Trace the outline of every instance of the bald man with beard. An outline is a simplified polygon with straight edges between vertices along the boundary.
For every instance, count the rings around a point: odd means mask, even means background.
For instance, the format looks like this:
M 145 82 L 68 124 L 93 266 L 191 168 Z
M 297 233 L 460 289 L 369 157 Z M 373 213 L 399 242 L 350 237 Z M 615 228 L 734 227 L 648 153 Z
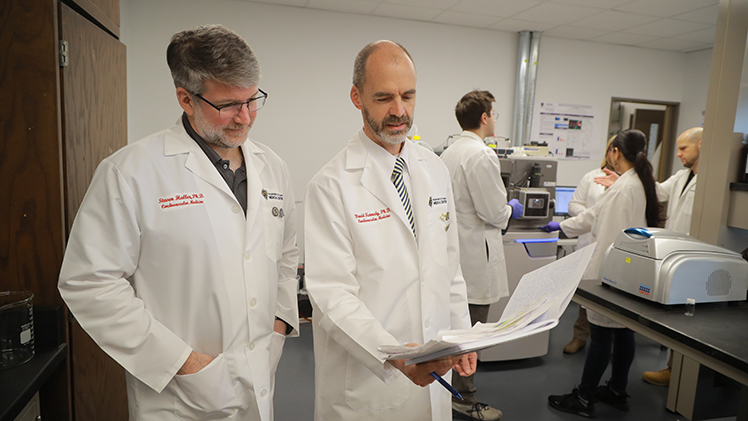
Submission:
M 657 184 L 658 199 L 663 202 L 668 201 L 667 217 L 665 228 L 686 234 L 690 234 L 691 220 L 696 187 L 698 166 L 703 132 L 703 128 L 697 127 L 684 131 L 677 139 L 677 156 L 681 161 L 685 168 L 679 171 L 662 183 Z M 650 371 L 643 373 L 642 377 L 644 381 L 657 386 L 669 386 L 673 354 L 671 350 L 667 368 L 657 371 Z
M 380 41 L 365 46 L 355 60 L 351 100 L 362 116 L 363 126 L 340 152 L 314 176 L 307 187 L 305 199 L 305 265 L 307 289 L 312 302 L 315 363 L 315 420 L 445 420 L 452 420 L 450 395 L 430 374 L 446 375 L 453 367 L 463 376 L 475 372 L 477 357 L 475 352 L 463 356 L 405 366 L 404 360 L 388 360 L 388 355 L 378 350 L 379 346 L 424 343 L 437 338 L 442 329 L 470 329 L 466 289 L 459 265 L 459 247 L 453 195 L 447 167 L 434 153 L 405 139 L 412 122 L 416 96 L 416 72 L 412 59 L 403 47 L 391 41 Z

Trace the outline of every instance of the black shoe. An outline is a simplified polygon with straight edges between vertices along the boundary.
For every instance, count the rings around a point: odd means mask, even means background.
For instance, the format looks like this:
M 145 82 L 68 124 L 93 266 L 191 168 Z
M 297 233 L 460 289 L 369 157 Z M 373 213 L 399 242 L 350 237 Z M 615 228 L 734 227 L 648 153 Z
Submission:
M 548 399 L 550 406 L 560 411 L 579 415 L 584 417 L 595 418 L 596 414 L 594 404 L 591 400 L 585 400 L 579 396 L 578 389 L 574 388 L 571 394 L 561 395 L 550 395 Z
M 500 420 L 503 415 L 502 411 L 479 402 L 474 404 L 465 403 L 465 404 L 453 401 L 452 404 L 452 410 L 453 418 L 461 420 L 473 420 L 496 421 Z
M 630 396 L 624 392 L 620 393 L 614 391 L 610 388 L 609 382 L 604 386 L 599 386 L 596 391 L 596 397 L 599 401 L 610 405 L 617 409 L 625 411 L 629 411 L 629 405 L 627 399 Z

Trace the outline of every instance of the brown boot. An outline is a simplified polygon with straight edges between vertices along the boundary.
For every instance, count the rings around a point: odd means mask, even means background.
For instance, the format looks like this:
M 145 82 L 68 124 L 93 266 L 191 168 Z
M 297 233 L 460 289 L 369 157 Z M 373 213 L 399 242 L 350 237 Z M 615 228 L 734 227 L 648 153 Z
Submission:
M 575 338 L 570 342 L 563 348 L 563 352 L 567 354 L 573 354 L 584 348 L 586 345 L 586 341 L 576 338 Z
M 659 371 L 652 371 L 643 373 L 642 377 L 645 382 L 652 384 L 656 386 L 669 386 L 671 375 L 671 368 L 666 368 Z

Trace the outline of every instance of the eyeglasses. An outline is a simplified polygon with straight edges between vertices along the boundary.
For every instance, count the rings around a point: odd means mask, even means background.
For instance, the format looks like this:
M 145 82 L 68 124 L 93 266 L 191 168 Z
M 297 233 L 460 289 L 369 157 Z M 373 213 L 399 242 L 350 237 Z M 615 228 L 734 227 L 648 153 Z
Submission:
M 222 106 L 216 106 L 201 95 L 196 93 L 194 95 L 218 111 L 220 119 L 230 119 L 235 117 L 241 112 L 242 106 L 246 105 L 249 112 L 254 112 L 260 109 L 265 105 L 268 94 L 261 89 L 259 89 L 260 95 L 252 98 L 244 102 Z
M 494 120 L 498 120 L 500 114 L 498 110 L 493 109 L 491 112 L 491 114 Z

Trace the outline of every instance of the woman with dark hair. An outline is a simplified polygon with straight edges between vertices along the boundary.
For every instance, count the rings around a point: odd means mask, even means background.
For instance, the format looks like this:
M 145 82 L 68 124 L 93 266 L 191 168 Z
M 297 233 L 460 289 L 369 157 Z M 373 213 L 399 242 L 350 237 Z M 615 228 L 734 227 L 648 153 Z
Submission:
M 608 146 L 606 156 L 608 163 L 621 175 L 617 182 L 602 194 L 596 204 L 581 214 L 560 223 L 552 222 L 540 229 L 549 232 L 561 229 L 568 237 L 575 237 L 590 231 L 597 246 L 582 279 L 599 279 L 598 273 L 604 253 L 626 227 L 658 226 L 660 205 L 657 198 L 652 168 L 646 156 L 647 137 L 639 130 L 626 130 L 617 135 Z M 569 394 L 548 396 L 549 404 L 555 409 L 588 417 L 595 417 L 594 401 L 598 400 L 622 410 L 628 410 L 626 389 L 629 370 L 633 361 L 635 349 L 634 335 L 632 331 L 617 323 L 592 311 L 587 312 L 591 327 L 591 341 L 580 384 Z M 612 376 L 605 386 L 598 385 L 611 359 L 612 347 Z

